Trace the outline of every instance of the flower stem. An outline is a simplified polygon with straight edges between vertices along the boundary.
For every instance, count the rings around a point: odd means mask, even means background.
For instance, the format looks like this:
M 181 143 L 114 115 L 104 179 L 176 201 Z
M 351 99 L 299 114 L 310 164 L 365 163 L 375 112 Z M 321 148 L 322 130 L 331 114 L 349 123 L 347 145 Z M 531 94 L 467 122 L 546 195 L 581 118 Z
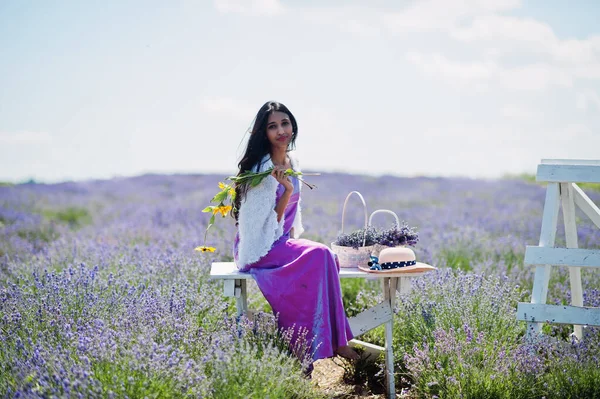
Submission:
M 316 185 L 313 185 L 306 182 L 304 180 L 299 177 L 297 177 L 299 181 L 306 185 L 308 187 L 312 190 L 312 189 L 316 188 Z

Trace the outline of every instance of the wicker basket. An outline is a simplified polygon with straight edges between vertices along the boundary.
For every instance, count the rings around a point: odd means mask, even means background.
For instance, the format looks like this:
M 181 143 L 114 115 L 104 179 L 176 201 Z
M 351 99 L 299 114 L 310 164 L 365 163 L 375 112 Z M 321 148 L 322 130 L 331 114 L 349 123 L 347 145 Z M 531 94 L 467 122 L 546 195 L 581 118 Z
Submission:
M 395 217 L 396 225 L 400 227 L 400 222 L 398 216 L 393 211 L 385 209 L 381 209 L 379 210 L 375 210 L 370 216 L 368 220 L 368 225 L 372 227 L 372 220 L 374 215 L 378 213 L 386 213 L 390 214 Z M 373 250 L 372 255 L 378 257 L 381 250 L 389 247 L 380 244 L 376 244 L 373 246 Z
M 363 239 L 363 245 L 357 249 L 350 247 L 339 246 L 331 242 L 331 249 L 338 257 L 341 268 L 358 268 L 359 265 L 363 266 L 367 266 L 371 254 L 374 249 L 374 246 L 365 246 L 366 242 L 366 231 L 365 229 L 365 235 Z M 367 225 L 367 209 L 365 201 L 362 195 L 358 191 L 353 191 L 348 194 L 345 200 L 342 213 L 342 234 L 344 231 L 344 220 L 346 211 L 346 207 L 349 199 L 352 194 L 357 194 L 363 204 L 364 214 L 364 225 L 366 229 Z

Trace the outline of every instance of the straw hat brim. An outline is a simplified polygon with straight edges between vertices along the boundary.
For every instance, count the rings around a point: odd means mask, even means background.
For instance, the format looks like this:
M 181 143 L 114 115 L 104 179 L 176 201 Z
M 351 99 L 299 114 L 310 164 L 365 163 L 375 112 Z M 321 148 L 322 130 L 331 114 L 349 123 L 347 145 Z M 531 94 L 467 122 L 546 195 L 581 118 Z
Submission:
M 435 270 L 437 270 L 437 268 L 433 266 L 424 263 L 418 262 L 415 265 L 383 270 L 372 270 L 367 266 L 359 266 L 360 270 L 371 273 L 383 273 L 381 274 L 390 273 L 410 273 L 425 272 Z

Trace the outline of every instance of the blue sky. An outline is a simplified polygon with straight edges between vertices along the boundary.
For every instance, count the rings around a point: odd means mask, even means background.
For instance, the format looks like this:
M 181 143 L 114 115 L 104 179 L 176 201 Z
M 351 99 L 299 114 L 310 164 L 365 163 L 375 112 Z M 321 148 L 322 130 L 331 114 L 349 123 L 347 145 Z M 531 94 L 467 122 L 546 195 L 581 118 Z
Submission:
M 271 98 L 287 104 L 299 122 L 298 152 L 304 169 L 406 175 L 493 177 L 517 173 L 533 173 L 541 158 L 600 159 L 600 24 L 600 1 L 437 0 L 393 1 L 287 1 L 283 0 L 149 1 L 56 1 L 52 2 L 3 0 L 0 5 L 0 180 L 16 182 L 31 178 L 48 182 L 156 173 L 234 173 L 245 134 L 258 108 Z

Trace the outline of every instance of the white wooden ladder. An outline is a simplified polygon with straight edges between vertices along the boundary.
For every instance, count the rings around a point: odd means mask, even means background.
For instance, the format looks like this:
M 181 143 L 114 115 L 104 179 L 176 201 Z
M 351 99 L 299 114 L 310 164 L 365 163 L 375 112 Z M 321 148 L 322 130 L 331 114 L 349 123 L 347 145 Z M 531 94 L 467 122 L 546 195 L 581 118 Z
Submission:
M 584 307 L 580 267 L 591 267 L 600 268 L 600 249 L 579 249 L 575 212 L 576 206 L 600 229 L 600 209 L 581 189 L 576 183 L 600 183 L 600 160 L 562 160 L 548 159 L 541 162 L 538 166 L 536 180 L 540 182 L 548 182 L 542 219 L 542 223 L 539 246 L 526 246 L 524 264 L 536 266 L 532 294 L 531 303 L 518 303 L 517 319 L 527 321 L 528 325 L 527 333 L 530 338 L 540 333 L 542 323 L 574 324 L 574 334 L 578 339 L 582 338 L 582 325 L 600 326 L 600 308 Z M 571 295 L 571 306 L 555 305 L 546 304 L 550 277 L 552 266 L 560 266 L 569 267 L 569 272 Z M 561 205 L 565 230 L 566 248 L 555 248 L 555 242 L 559 210 Z

